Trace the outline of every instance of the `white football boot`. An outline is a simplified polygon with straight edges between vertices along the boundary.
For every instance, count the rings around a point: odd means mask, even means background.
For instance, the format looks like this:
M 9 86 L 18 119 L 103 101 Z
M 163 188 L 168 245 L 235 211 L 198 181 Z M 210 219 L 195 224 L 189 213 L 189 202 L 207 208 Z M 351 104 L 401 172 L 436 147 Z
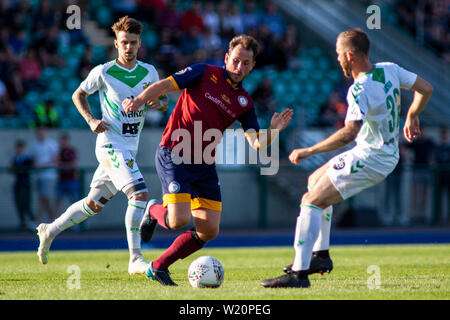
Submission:
M 138 275 L 143 274 L 141 275 L 145 275 L 148 268 L 150 264 L 149 264 L 142 256 L 133 261 L 130 260 L 128 268 L 128 272 L 130 276 Z
M 49 236 L 47 230 L 48 224 L 44 223 L 42 223 L 35 229 L 38 231 L 37 234 L 39 237 L 40 244 L 39 245 L 37 253 L 39 260 L 42 264 L 47 264 L 48 260 L 48 253 L 52 242 L 54 238 Z

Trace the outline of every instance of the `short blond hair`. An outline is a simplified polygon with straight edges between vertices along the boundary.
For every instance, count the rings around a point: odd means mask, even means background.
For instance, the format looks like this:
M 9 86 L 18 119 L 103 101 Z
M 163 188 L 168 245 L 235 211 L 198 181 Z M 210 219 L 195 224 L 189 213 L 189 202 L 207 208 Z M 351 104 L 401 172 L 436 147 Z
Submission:
M 340 40 L 343 47 L 346 50 L 353 52 L 353 54 L 358 55 L 368 56 L 370 47 L 370 43 L 368 38 L 365 32 L 360 29 L 351 29 L 340 33 L 337 40 Z
M 142 31 L 143 27 L 141 23 L 135 19 L 127 16 L 125 16 L 121 18 L 111 27 L 117 38 L 117 34 L 122 31 L 139 35 L 143 32 Z

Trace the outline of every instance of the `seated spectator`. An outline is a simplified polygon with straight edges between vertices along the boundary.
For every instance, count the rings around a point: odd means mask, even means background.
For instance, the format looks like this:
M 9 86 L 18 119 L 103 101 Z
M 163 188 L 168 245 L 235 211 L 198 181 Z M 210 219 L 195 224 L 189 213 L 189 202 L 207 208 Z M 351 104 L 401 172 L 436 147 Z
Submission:
M 163 28 L 161 32 L 161 42 L 155 55 L 156 60 L 159 67 L 165 70 L 168 74 L 172 74 L 178 71 L 178 65 L 176 61 L 177 60 L 176 56 L 178 55 L 177 41 L 173 34 L 172 29 L 168 28 Z
M 189 33 L 193 28 L 197 28 L 200 33 L 202 33 L 205 31 L 205 27 L 201 13 L 201 3 L 198 1 L 193 1 L 191 6 L 181 14 L 181 26 L 183 31 L 187 33 Z
M 55 20 L 56 14 L 52 7 L 51 1 L 49 0 L 42 0 L 40 3 L 38 11 L 34 13 L 33 18 L 33 22 L 35 23 L 34 27 L 35 31 L 37 29 L 42 29 L 47 30 L 54 26 L 55 24 Z
M 36 55 L 36 51 L 30 48 L 26 50 L 24 55 L 19 62 L 19 71 L 20 77 L 24 86 L 24 89 L 28 91 L 35 90 L 39 88 L 39 79 L 41 75 L 42 67 L 40 62 Z
M 279 12 L 276 4 L 272 1 L 268 1 L 265 7 L 265 11 L 262 16 L 262 22 L 267 25 L 269 29 L 274 35 L 278 37 L 282 37 L 285 33 L 286 25 L 285 20 L 283 14 Z
M 223 28 L 225 33 L 231 38 L 244 32 L 244 26 L 241 13 L 239 8 L 237 4 L 233 3 L 229 8 L 223 22 Z
M 87 77 L 89 73 L 95 66 L 92 62 L 92 49 L 89 45 L 85 50 L 82 58 L 79 65 L 78 70 L 78 76 L 80 79 L 84 79 Z
M 166 7 L 162 10 L 157 12 L 157 16 L 158 26 L 163 29 L 164 28 L 168 28 L 172 29 L 172 31 L 178 30 L 180 27 L 180 16 L 176 8 L 176 0 L 169 0 Z
M 264 122 L 266 126 L 270 124 L 270 120 L 273 114 L 276 110 L 276 103 L 273 97 L 272 83 L 270 78 L 264 78 L 263 80 L 257 87 L 251 96 L 254 102 L 256 113 L 260 121 Z
M 33 45 L 33 47 L 37 49 L 38 54 L 44 68 L 49 66 L 60 67 L 64 67 L 64 60 L 58 53 L 58 49 L 59 41 L 58 37 L 59 33 L 57 26 L 53 26 L 45 31 L 45 34 L 41 36 L 37 39 Z
M 260 17 L 258 13 L 256 12 L 255 7 L 255 1 L 253 0 L 249 0 L 245 2 L 245 8 L 243 13 L 242 14 L 242 20 L 244 32 L 247 33 L 248 30 L 253 28 L 257 28 L 260 23 Z
M 205 27 L 210 30 L 213 34 L 218 34 L 220 30 L 220 22 L 219 17 L 215 10 L 213 1 L 207 1 L 204 6 L 204 9 L 202 13 L 202 17 Z
M 55 128 L 59 126 L 59 117 L 58 113 L 54 107 L 54 100 L 47 100 L 43 103 L 38 103 L 35 108 L 34 113 L 34 126 L 37 127 Z

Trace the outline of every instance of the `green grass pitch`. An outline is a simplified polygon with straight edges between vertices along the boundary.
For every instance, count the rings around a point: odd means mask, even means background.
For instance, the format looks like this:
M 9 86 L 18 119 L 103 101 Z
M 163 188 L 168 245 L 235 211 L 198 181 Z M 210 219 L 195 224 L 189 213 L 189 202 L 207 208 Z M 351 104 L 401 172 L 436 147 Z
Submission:
M 221 248 L 206 248 L 186 259 L 178 261 L 170 268 L 172 276 L 178 287 L 165 287 L 143 276 L 130 277 L 127 272 L 128 252 L 124 250 L 80 251 L 51 251 L 48 265 L 40 265 L 35 252 L 0 252 L 0 299 L 16 300 L 39 299 L 75 299 L 112 300 L 116 299 L 175 300 L 251 300 L 356 299 L 412 299 L 416 300 L 441 299 L 448 300 L 450 296 L 450 245 L 431 245 L 338 246 L 332 247 L 331 252 L 334 263 L 334 269 L 330 274 L 310 276 L 311 288 L 305 289 L 267 289 L 260 286 L 260 280 L 281 275 L 283 266 L 291 262 L 293 257 L 293 249 L 289 247 Z M 187 277 L 187 270 L 191 261 L 202 255 L 211 255 L 216 257 L 224 264 L 225 278 L 223 285 L 217 289 L 195 289 L 190 286 Z M 149 260 L 158 256 L 163 250 L 144 250 L 144 256 Z M 372 276 L 379 276 L 379 288 L 369 288 L 368 279 Z M 368 273 L 369 266 L 377 266 L 379 273 Z M 78 275 L 75 270 L 79 270 L 79 282 L 74 278 Z

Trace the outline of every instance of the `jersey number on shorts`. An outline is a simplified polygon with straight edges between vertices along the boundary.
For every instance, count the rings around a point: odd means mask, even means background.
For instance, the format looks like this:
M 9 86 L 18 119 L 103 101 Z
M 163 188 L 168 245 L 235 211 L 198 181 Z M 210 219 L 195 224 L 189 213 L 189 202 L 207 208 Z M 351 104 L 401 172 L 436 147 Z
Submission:
M 396 127 L 399 127 L 399 121 L 400 109 L 399 96 L 400 92 L 396 87 L 393 91 L 393 97 L 392 95 L 388 95 L 386 99 L 386 103 L 387 109 L 391 111 L 390 113 L 392 117 L 392 118 L 389 122 L 389 132 L 393 132 Z
M 128 134 L 135 135 L 139 134 L 138 133 L 140 122 L 136 122 L 138 123 L 123 123 L 122 132 L 123 135 Z

